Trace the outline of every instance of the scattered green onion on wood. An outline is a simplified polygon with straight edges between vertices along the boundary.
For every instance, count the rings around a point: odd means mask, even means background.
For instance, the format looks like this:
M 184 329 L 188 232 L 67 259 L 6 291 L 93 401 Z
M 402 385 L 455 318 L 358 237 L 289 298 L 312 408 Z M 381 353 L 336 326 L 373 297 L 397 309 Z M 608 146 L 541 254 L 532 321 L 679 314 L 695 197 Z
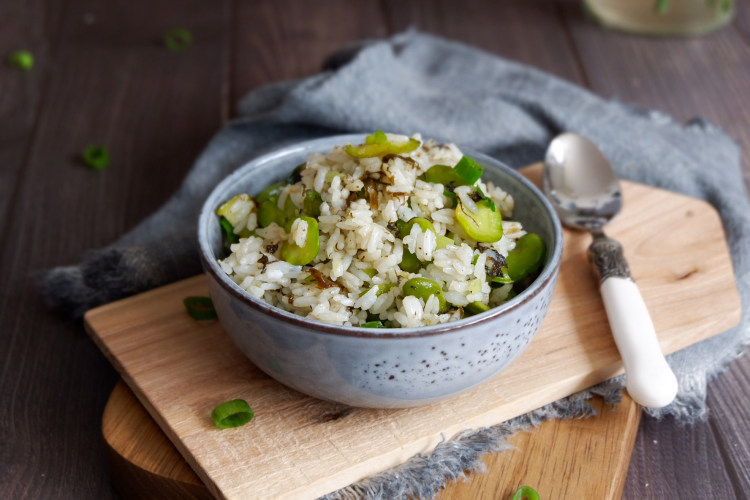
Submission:
M 215 425 L 218 429 L 234 428 L 244 425 L 251 421 L 254 415 L 253 411 L 247 402 L 242 399 L 235 399 L 223 403 L 214 408 L 211 415 Z
M 196 296 L 190 296 L 183 299 L 183 302 L 189 315 L 196 320 L 208 320 L 215 319 L 218 317 L 210 297 Z
M 189 48 L 193 42 L 193 36 L 189 29 L 177 27 L 169 30 L 164 36 L 164 44 L 169 50 L 177 52 L 183 51 Z
M 25 71 L 29 71 L 33 68 L 34 64 L 34 58 L 33 54 L 29 51 L 25 50 L 18 50 L 13 52 L 9 55 L 7 60 L 9 65 L 15 68 Z
M 540 497 L 537 491 L 533 488 L 529 486 L 521 486 L 515 493 L 512 498 L 512 500 L 539 500 Z
M 108 150 L 102 146 L 90 145 L 83 150 L 83 160 L 86 166 L 95 170 L 102 170 L 106 168 L 110 165 L 110 156 Z

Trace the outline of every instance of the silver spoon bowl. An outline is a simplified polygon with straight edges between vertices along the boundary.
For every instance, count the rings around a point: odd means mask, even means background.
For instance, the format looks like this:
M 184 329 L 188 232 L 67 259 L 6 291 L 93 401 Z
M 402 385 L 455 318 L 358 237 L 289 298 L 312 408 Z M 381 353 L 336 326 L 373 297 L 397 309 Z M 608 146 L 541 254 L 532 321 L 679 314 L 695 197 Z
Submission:
M 594 144 L 582 136 L 566 133 L 556 137 L 550 144 L 546 153 L 543 178 L 543 190 L 566 226 L 591 232 L 593 240 L 588 253 L 600 281 L 600 290 L 612 332 L 623 362 L 627 379 L 627 389 L 632 398 L 641 405 L 655 408 L 665 406 L 673 401 L 678 389 L 676 378 L 664 357 L 658 342 L 653 323 L 641 294 L 632 278 L 620 244 L 603 233 L 604 226 L 618 215 L 622 206 L 622 196 L 619 182 L 608 160 Z

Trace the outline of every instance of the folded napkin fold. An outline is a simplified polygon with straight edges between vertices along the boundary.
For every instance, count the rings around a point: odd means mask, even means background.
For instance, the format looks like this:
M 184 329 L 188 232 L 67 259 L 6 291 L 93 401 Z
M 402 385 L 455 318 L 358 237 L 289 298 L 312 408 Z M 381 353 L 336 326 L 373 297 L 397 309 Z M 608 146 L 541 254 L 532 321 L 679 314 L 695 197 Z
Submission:
M 706 381 L 740 354 L 749 337 L 750 257 L 744 249 L 750 248 L 750 207 L 743 186 L 738 147 L 723 131 L 699 118 L 684 126 L 656 111 L 643 111 L 601 98 L 583 89 L 545 73 L 453 42 L 412 31 L 385 40 L 363 43 L 331 55 L 322 73 L 307 78 L 274 84 L 252 91 L 239 102 L 237 117 L 216 134 L 195 163 L 177 193 L 156 212 L 110 246 L 87 253 L 80 264 L 48 270 L 42 286 L 50 304 L 76 317 L 91 307 L 200 273 L 194 225 L 201 205 L 210 190 L 230 172 L 255 157 L 291 143 L 344 132 L 369 132 L 378 129 L 409 134 L 417 131 L 427 137 L 482 151 L 517 168 L 540 160 L 552 137 L 564 131 L 579 132 L 599 145 L 620 177 L 706 199 L 717 208 L 724 224 L 743 306 L 741 326 L 668 357 L 681 383 L 676 401 L 666 409 L 650 411 L 657 416 L 669 414 L 684 420 L 706 417 Z M 447 479 L 479 466 L 478 457 L 487 450 L 501 449 L 503 437 L 515 429 L 549 418 L 563 418 L 588 413 L 592 391 L 585 391 L 509 422 L 461 436 L 440 445 L 432 455 L 416 457 L 396 472 L 387 473 L 330 496 L 356 492 L 383 499 L 410 494 L 427 497 L 438 491 Z M 622 385 L 619 380 L 594 390 L 612 397 Z

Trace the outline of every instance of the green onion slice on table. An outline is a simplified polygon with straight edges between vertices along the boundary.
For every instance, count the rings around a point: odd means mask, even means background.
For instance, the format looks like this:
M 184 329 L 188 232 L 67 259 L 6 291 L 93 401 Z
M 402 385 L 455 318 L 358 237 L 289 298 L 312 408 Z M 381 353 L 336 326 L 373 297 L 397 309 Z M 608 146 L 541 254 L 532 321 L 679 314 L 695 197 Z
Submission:
M 90 145 L 85 148 L 83 152 L 83 160 L 86 165 L 87 166 L 95 170 L 102 170 L 106 168 L 110 165 L 110 158 L 108 150 L 102 146 Z
M 33 68 L 34 64 L 34 58 L 33 54 L 29 51 L 25 50 L 18 50 L 13 52 L 9 55 L 7 60 L 9 65 L 18 69 L 25 71 L 29 71 Z
M 235 399 L 223 403 L 214 408 L 211 415 L 214 422 L 217 428 L 222 429 L 239 427 L 251 421 L 254 415 L 253 411 L 247 402 L 242 399 Z
M 512 498 L 512 500 L 539 500 L 540 497 L 537 491 L 533 487 L 523 485 L 515 493 Z
M 164 36 L 164 44 L 169 50 L 179 52 L 187 49 L 193 44 L 193 36 L 189 29 L 178 27 L 169 30 Z
M 196 320 L 206 320 L 215 319 L 218 317 L 210 297 L 196 296 L 190 296 L 183 299 L 183 302 L 189 315 Z

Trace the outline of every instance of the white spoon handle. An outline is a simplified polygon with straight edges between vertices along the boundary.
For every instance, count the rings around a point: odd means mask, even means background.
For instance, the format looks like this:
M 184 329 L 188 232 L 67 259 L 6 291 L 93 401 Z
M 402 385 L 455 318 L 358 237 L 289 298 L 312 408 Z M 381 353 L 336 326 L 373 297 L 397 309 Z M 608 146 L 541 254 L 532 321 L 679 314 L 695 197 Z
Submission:
M 675 376 L 663 355 L 655 331 L 654 326 L 645 303 L 635 282 L 628 278 L 612 276 L 603 280 L 600 289 L 612 332 L 625 367 L 627 389 L 631 397 L 642 406 L 657 408 L 665 406 L 673 401 L 678 389 L 678 384 Z

